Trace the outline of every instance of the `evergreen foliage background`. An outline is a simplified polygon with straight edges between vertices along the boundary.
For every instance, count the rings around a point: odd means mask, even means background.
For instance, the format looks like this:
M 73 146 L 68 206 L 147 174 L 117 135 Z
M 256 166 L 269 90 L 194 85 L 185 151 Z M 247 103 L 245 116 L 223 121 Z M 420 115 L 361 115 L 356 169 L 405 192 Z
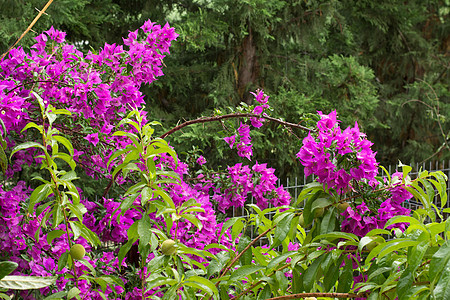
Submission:
M 166 129 L 184 120 L 212 114 L 213 107 L 233 107 L 241 102 L 250 102 L 249 92 L 262 87 L 271 97 L 269 101 L 279 115 L 292 123 L 321 109 L 325 114 L 336 108 L 344 127 L 352 125 L 356 120 L 374 144 L 378 160 L 385 164 L 399 162 L 418 162 L 431 159 L 450 159 L 450 101 L 449 82 L 450 30 L 449 26 L 450 0 L 379 1 L 363 0 L 356 1 L 348 0 L 188 0 L 184 1 L 106 0 L 55 0 L 46 12 L 32 29 L 38 33 L 52 26 L 67 32 L 67 38 L 85 52 L 100 47 L 104 42 L 121 44 L 121 37 L 126 36 L 130 28 L 137 28 L 148 18 L 160 23 L 169 22 L 181 36 L 171 49 L 172 53 L 165 60 L 165 76 L 144 90 L 150 117 L 162 121 Z M 256 159 L 268 161 L 270 166 L 276 168 L 281 177 L 298 175 L 301 171 L 295 155 L 306 132 L 280 133 L 275 124 L 266 124 L 258 135 L 254 137 Z M 194 126 L 173 137 L 171 143 L 183 151 L 192 152 L 199 148 L 206 150 L 203 154 L 213 166 L 219 166 L 224 156 L 228 159 L 235 156 L 215 133 L 223 130 L 226 137 L 228 124 Z M 24 1 L 12 0 L 0 0 L 0 53 L 5 52 L 27 27 L 47 1 L 39 0 Z M 19 44 L 26 49 L 32 44 L 35 33 L 30 32 Z M 281 133 L 286 144 L 275 143 Z

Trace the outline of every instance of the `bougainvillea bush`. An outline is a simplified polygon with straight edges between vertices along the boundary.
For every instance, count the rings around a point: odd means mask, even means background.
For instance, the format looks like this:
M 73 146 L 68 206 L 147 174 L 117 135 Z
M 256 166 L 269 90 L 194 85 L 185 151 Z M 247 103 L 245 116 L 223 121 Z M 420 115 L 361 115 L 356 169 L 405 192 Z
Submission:
M 446 176 L 441 172 L 421 172 L 416 180 L 409 177 L 410 166 L 399 165 L 399 171 L 391 175 L 377 163 L 372 144 L 357 125 L 342 129 L 336 112 L 320 112 L 306 121 L 307 127 L 272 117 L 269 98 L 261 89 L 254 92 L 254 105 L 245 105 L 225 113 L 218 109 L 215 115 L 188 121 L 162 134 L 159 122 L 147 120 L 140 86 L 151 83 L 163 74 L 164 58 L 177 35 L 169 25 L 162 26 L 148 21 L 138 30 L 130 32 L 121 45 L 105 45 L 101 51 L 84 54 L 64 41 L 65 34 L 52 28 L 38 36 L 30 53 L 14 48 L 0 63 L 0 118 L 2 126 L 0 161 L 3 175 L 0 190 L 0 297 L 7 299 L 296 299 L 304 298 L 417 299 L 450 299 L 450 221 L 446 221 Z M 265 163 L 252 160 L 252 133 L 270 121 L 304 136 L 299 142 L 298 162 L 304 166 L 305 175 L 314 175 L 314 182 L 307 185 L 296 199 L 277 183 L 276 171 Z M 221 121 L 227 130 L 220 137 L 242 160 L 216 170 L 210 169 L 204 157 L 195 153 L 184 163 L 169 142 L 171 134 L 195 124 Z M 97 183 L 99 198 L 87 199 L 80 176 Z M 402 205 L 414 198 L 423 205 L 416 210 L 407 209 Z M 229 211 L 241 207 L 248 213 L 241 217 L 229 217 Z M 31 173 L 32 182 L 20 180 L 24 172 Z M 437 194 L 439 206 L 433 204 Z

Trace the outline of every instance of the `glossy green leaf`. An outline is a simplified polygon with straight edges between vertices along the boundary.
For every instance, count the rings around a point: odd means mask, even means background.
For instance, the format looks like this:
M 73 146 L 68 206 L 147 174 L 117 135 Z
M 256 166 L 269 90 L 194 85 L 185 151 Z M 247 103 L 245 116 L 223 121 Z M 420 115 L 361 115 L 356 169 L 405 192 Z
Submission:
M 286 238 L 289 233 L 292 219 L 296 215 L 292 213 L 289 213 L 280 221 L 279 222 L 276 226 L 274 234 L 274 239 L 272 244 L 271 245 L 270 249 L 273 249 L 279 246 Z
M 78 221 L 69 221 L 69 223 L 74 233 L 74 240 L 75 240 L 80 236 L 84 237 L 91 245 L 95 246 L 99 246 L 100 244 L 100 240 L 96 233 L 92 231 L 82 223 Z
M 230 282 L 234 282 L 238 280 L 248 276 L 261 270 L 265 268 L 263 266 L 251 265 L 246 265 L 241 267 L 240 267 L 232 272 L 229 279 L 227 280 Z
M 437 282 L 433 292 L 436 300 L 446 300 L 450 299 L 450 261 L 447 261 L 447 262 L 442 271 L 442 272 L 441 276 Z
M 450 241 L 446 241 L 436 253 L 432 256 L 429 269 L 429 273 L 430 281 L 433 282 L 437 279 L 443 270 L 450 260 Z
M 195 225 L 198 229 L 199 230 L 201 230 L 203 228 L 203 224 L 202 223 L 195 215 L 191 214 L 187 213 L 189 214 L 182 214 L 181 217 Z
M 51 192 L 51 185 L 49 184 L 43 184 L 35 188 L 35 189 L 30 196 L 30 198 L 28 208 L 28 214 L 32 214 L 34 210 L 34 206 L 38 203 L 42 201 L 47 198 L 47 197 Z
M 137 238 L 132 238 L 134 239 L 129 239 L 120 249 L 118 255 L 119 265 L 119 269 L 121 268 L 122 264 L 123 261 L 126 255 L 129 251 L 134 243 L 135 242 L 137 241 Z
M 18 264 L 14 262 L 10 261 L 1 261 L 0 264 L 0 280 L 11 273 L 12 272 L 18 267 Z
M 267 265 L 267 270 L 269 270 L 274 268 L 278 266 L 278 264 L 282 263 L 284 264 L 286 263 L 286 259 L 293 255 L 294 254 L 299 253 L 296 251 L 290 251 L 273 258 Z
M 3 147 L 0 147 L 0 166 L 3 173 L 4 174 L 6 173 L 8 166 L 8 162 L 9 164 L 8 158 L 5 153 Z
M 220 241 L 222 237 L 226 230 L 234 225 L 237 221 L 241 219 L 240 217 L 234 217 L 229 219 L 223 223 L 221 231 L 219 235 L 219 241 Z
M 184 282 L 186 285 L 201 289 L 202 290 L 208 294 L 214 296 L 214 299 L 217 299 L 219 292 L 216 286 L 209 280 L 205 278 L 198 276 L 189 276 Z
M 60 237 L 67 232 L 63 231 L 65 230 L 54 230 L 50 232 L 47 235 L 46 240 L 47 238 L 47 243 L 50 245 L 55 238 L 59 238 Z
M 353 269 L 351 260 L 349 260 L 346 256 L 344 260 L 345 264 L 339 277 L 338 286 L 336 291 L 339 293 L 346 293 L 350 291 L 351 285 L 353 281 Z
M 313 290 L 313 286 L 316 281 L 319 278 L 317 278 L 321 264 L 325 257 L 325 255 L 323 255 L 313 261 L 311 265 L 309 265 L 305 272 L 303 279 L 303 283 L 305 291 L 308 292 Z
M 140 220 L 138 221 L 138 225 L 137 229 L 140 241 L 140 243 L 145 244 L 149 244 L 149 243 L 151 239 L 152 231 L 151 233 L 150 229 L 152 226 L 149 215 L 148 214 L 144 214 Z
M 343 239 L 350 240 L 356 242 L 358 241 L 358 237 L 355 235 L 351 233 L 339 232 L 330 232 L 332 233 L 323 234 L 316 236 L 313 240 L 313 242 L 318 240 L 325 239 L 332 239 L 330 240 L 339 239 Z
M 243 265 L 248 265 L 252 264 L 252 248 L 249 248 L 242 254 L 239 260 L 240 264 Z M 239 253 L 243 252 L 246 247 L 251 243 L 251 238 L 245 235 L 242 235 L 239 239 L 239 244 L 238 242 L 237 249 L 238 253 Z
M 38 143 L 34 142 L 25 142 L 14 147 L 10 155 L 10 159 L 16 152 L 23 150 L 31 148 L 38 148 L 44 151 L 45 152 L 47 152 L 44 146 Z

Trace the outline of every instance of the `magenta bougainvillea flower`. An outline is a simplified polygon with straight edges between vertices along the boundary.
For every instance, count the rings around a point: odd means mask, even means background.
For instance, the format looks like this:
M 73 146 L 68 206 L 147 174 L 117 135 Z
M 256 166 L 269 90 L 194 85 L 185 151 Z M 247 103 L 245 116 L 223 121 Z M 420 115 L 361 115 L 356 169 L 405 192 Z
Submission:
M 85 139 L 89 142 L 95 146 L 98 144 L 99 140 L 98 133 L 93 133 L 95 134 L 89 134 L 83 139 Z
M 365 138 L 365 134 L 361 133 L 356 122 L 354 127 L 349 127 L 342 131 L 338 124 L 336 110 L 325 116 L 320 110 L 318 113 L 321 119 L 317 123 L 318 132 L 310 133 L 303 141 L 303 145 L 297 155 L 304 168 L 305 176 L 313 174 L 317 176 L 317 181 L 324 184 L 327 189 L 336 189 L 341 195 L 352 189 L 351 182 L 354 179 L 358 181 L 365 180 L 371 184 L 375 184 L 375 177 L 378 171 L 378 164 L 375 158 L 376 153 L 371 150 L 372 143 Z
M 206 159 L 202 156 L 199 156 L 196 161 L 200 166 L 204 165 L 206 163 Z

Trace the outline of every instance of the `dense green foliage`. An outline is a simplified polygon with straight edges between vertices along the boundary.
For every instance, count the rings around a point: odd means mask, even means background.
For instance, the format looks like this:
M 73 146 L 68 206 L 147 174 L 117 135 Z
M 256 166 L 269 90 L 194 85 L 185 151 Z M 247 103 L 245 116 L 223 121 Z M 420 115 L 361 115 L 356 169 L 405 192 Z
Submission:
M 211 114 L 212 107 L 234 107 L 240 102 L 250 102 L 248 91 L 261 87 L 272 96 L 278 114 L 289 120 L 299 120 L 301 116 L 320 110 L 326 112 L 337 109 L 344 126 L 352 125 L 356 121 L 365 126 L 364 130 L 375 144 L 379 160 L 384 164 L 394 163 L 398 160 L 416 162 L 428 159 L 448 159 L 450 155 L 448 144 L 450 130 L 449 71 L 449 0 L 413 1 L 364 1 L 335 0 L 309 1 L 277 0 L 270 1 L 258 0 L 123 1 L 117 0 L 88 1 L 60 1 L 56 0 L 33 28 L 37 33 L 52 25 L 68 32 L 67 38 L 85 51 L 100 46 L 104 41 L 121 43 L 119 38 L 148 18 L 160 23 L 168 21 L 180 35 L 167 60 L 166 76 L 147 90 L 147 103 L 153 118 L 158 119 L 168 128 L 180 121 Z M 299 167 L 288 153 L 295 153 L 303 132 L 292 132 L 289 150 L 274 141 L 282 134 L 272 125 L 267 125 L 263 131 L 266 136 L 253 138 L 265 140 L 260 148 L 255 149 L 256 158 L 267 161 L 284 176 L 299 174 Z M 36 14 L 34 7 L 44 7 L 46 1 L 4 1 L 0 6 L 1 29 L 0 51 L 4 52 L 28 25 Z M 171 142 L 183 151 L 192 150 L 191 145 L 204 149 L 208 161 L 220 163 L 222 153 L 216 133 L 226 127 L 200 125 L 183 131 L 183 137 L 175 136 Z M 33 32 L 20 45 L 29 46 Z M 190 140 L 189 147 L 178 145 Z

